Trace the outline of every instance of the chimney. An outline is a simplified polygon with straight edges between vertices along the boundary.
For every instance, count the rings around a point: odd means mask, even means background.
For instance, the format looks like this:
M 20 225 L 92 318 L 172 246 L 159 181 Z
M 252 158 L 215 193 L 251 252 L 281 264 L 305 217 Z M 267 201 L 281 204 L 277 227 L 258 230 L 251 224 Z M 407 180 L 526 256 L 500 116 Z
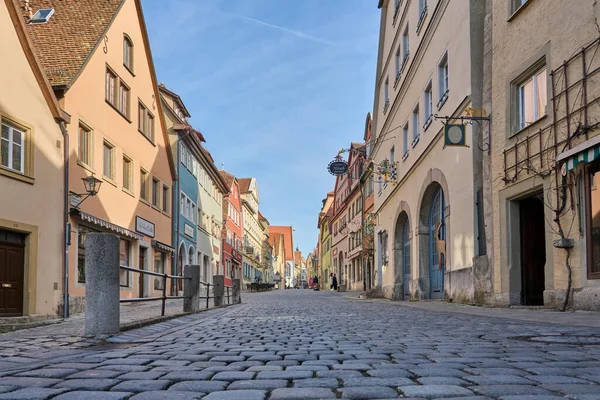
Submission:
M 24 5 L 24 10 L 28 13 L 28 17 L 30 21 L 31 20 L 33 16 L 32 8 L 30 5 L 30 0 L 24 0 L 25 6 Z

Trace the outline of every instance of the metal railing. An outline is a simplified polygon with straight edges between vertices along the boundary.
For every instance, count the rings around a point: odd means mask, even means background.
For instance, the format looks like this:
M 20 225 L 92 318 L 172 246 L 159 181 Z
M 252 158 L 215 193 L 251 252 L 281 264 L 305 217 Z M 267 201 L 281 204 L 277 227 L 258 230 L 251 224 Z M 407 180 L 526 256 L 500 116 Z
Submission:
M 155 297 L 131 298 L 121 298 L 120 303 L 136 302 L 155 301 L 162 300 L 161 316 L 165 315 L 166 300 L 171 299 L 182 299 L 189 298 L 189 296 L 167 296 L 166 292 L 167 288 L 167 279 L 178 280 L 182 280 L 186 279 L 190 280 L 192 278 L 188 277 L 169 275 L 163 272 L 163 274 L 145 270 L 129 267 L 124 266 L 120 266 L 120 269 L 123 270 L 154 276 L 162 278 L 162 295 L 159 297 L 153 296 Z M 207 309 L 208 307 L 208 298 L 207 300 Z
M 232 289 L 232 286 L 225 285 L 224 288 L 226 292 L 226 294 L 227 295 L 223 296 L 227 298 L 227 303 L 228 305 L 231 304 L 230 299 L 232 295 L 230 293 L 230 289 Z
M 200 285 L 204 285 L 206 288 L 206 296 L 199 296 L 200 299 L 206 299 L 206 307 L 208 310 L 209 306 L 209 301 L 212 297 L 213 300 L 216 296 L 214 296 L 214 284 L 207 283 L 200 281 Z M 211 285 L 213 288 L 213 296 L 210 296 L 210 289 Z

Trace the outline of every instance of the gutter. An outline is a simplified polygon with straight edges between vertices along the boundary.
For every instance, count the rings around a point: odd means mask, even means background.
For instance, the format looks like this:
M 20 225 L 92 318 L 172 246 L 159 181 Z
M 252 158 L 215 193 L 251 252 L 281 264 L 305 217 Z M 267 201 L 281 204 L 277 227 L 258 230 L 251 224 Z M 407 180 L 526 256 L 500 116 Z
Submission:
M 59 124 L 63 137 L 63 153 L 64 163 L 63 170 L 64 174 L 63 179 L 64 179 L 63 186 L 64 186 L 63 221 L 64 232 L 63 243 L 64 252 L 63 257 L 63 272 L 64 276 L 63 295 L 63 319 L 69 318 L 69 254 L 70 234 L 69 211 L 69 134 L 64 121 L 60 121 Z

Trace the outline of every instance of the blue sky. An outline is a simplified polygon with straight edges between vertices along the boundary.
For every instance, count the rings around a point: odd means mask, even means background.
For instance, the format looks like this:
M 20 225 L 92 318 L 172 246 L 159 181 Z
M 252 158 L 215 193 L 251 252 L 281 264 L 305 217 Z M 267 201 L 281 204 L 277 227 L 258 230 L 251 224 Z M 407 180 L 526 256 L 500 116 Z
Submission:
M 379 11 L 374 0 L 142 0 L 158 79 L 181 96 L 192 117 L 190 123 L 205 135 L 207 148 L 212 154 L 219 169 L 224 164 L 227 171 L 239 177 L 257 177 L 261 211 L 272 225 L 293 225 L 295 243 L 306 256 L 317 243 L 317 217 L 326 193 L 334 188 L 335 179 L 325 169 L 340 148 L 348 147 L 350 142 L 363 140 L 365 115 L 372 109 L 379 24 Z

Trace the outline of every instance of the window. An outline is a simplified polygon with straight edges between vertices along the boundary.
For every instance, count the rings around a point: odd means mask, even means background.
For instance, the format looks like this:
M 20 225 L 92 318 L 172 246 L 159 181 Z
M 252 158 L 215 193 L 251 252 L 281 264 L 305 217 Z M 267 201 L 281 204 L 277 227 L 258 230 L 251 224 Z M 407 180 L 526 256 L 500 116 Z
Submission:
M 170 196 L 170 189 L 167 185 L 163 185 L 162 192 L 162 211 L 165 213 L 169 213 L 169 208 L 170 204 L 169 200 Z
M 384 112 L 386 111 L 389 105 L 389 76 L 387 76 L 384 85 Z
M 148 189 L 148 172 L 141 168 L 140 173 L 140 198 L 143 200 L 148 201 L 149 196 Z
M 395 56 L 395 70 L 396 74 L 395 83 L 397 83 L 398 79 L 400 76 L 402 64 L 401 47 L 399 44 Z
M 131 159 L 124 155 L 123 158 L 123 189 L 127 190 L 131 192 L 133 191 L 133 163 Z
M 419 9 L 418 8 L 419 15 L 419 19 L 417 27 L 417 31 L 418 31 L 422 24 L 423 20 L 424 20 L 427 13 L 427 0 L 420 0 L 418 1 Z
M 154 117 L 144 105 L 140 100 L 138 107 L 138 130 L 152 142 L 155 140 Z M 184 159 L 183 155 L 185 150 L 182 147 L 182 162 Z
M 131 72 L 133 73 L 133 44 L 130 38 L 126 35 L 125 34 L 123 41 L 123 63 L 126 68 Z
M 387 231 L 384 231 L 379 233 L 380 246 L 381 252 L 381 261 L 382 265 L 387 265 L 388 263 L 388 250 L 387 246 L 388 236 Z
M 26 133 L 24 129 L 20 129 L 13 125 L 3 120 L 1 124 L 0 155 L 1 163 L 2 167 L 25 175 L 25 137 Z
M 432 84 L 431 79 L 427 85 L 424 92 L 424 116 L 425 120 L 424 127 L 424 131 L 428 128 L 432 121 L 433 113 Z
M 407 24 L 404 31 L 402 35 L 402 39 L 403 57 L 401 70 L 402 70 L 408 58 L 410 53 L 409 44 L 409 28 L 408 24 Z
M 80 124 L 78 131 L 78 160 L 85 164 L 89 166 L 92 164 L 92 156 L 91 158 L 92 150 L 92 135 L 91 130 L 84 126 Z
M 587 279 L 600 279 L 600 190 L 597 189 L 598 179 L 600 179 L 600 164 L 596 162 L 587 168 L 586 180 L 587 212 L 586 230 L 587 240 Z
M 528 0 L 510 0 L 511 2 L 511 12 L 514 13 L 524 5 L 526 4 Z
M 122 239 L 120 241 L 120 266 L 124 266 L 129 267 L 130 265 L 130 242 Z M 129 287 L 129 271 L 120 269 L 120 286 L 125 287 Z M 140 269 L 143 269 L 143 266 L 139 265 Z
M 414 147 L 419 140 L 420 135 L 419 132 L 420 121 L 419 120 L 419 105 L 417 104 L 412 113 L 412 119 L 413 137 L 412 146 Z
M 408 143 L 409 129 L 408 122 L 404 125 L 403 130 L 403 150 L 404 150 L 403 154 L 403 158 L 404 160 L 407 156 L 409 152 L 409 141 Z
M 120 81 L 119 88 L 119 111 L 125 116 L 129 116 L 129 88 L 126 86 L 121 82 Z
M 153 176 L 152 181 L 152 205 L 155 207 L 159 208 L 160 204 L 161 188 L 159 179 Z
M 115 96 L 116 79 L 116 75 L 109 70 L 107 70 L 106 73 L 106 83 L 105 96 L 107 102 L 116 107 L 117 105 L 117 100 Z
M 78 232 L 78 238 L 77 242 L 78 246 L 77 275 L 77 283 L 85 283 L 85 246 L 87 234 L 95 231 L 82 226 L 80 226 Z
M 166 258 L 165 253 L 155 250 L 154 255 L 154 273 L 164 274 L 165 268 L 165 262 Z M 163 278 L 158 277 L 154 277 L 154 290 L 163 290 Z
M 537 120 L 546 115 L 547 93 L 546 66 L 531 75 L 522 83 L 518 85 L 517 93 L 518 113 L 518 130 L 523 129 Z
M 115 151 L 114 146 L 104 140 L 103 149 L 103 176 L 111 181 L 115 181 L 115 159 L 114 155 Z
M 390 165 L 392 166 L 395 161 L 395 146 L 392 146 L 390 150 Z
M 441 60 L 438 65 L 438 86 L 439 100 L 437 106 L 439 110 L 443 105 L 448 97 L 449 85 L 448 59 L 447 51 L 443 56 Z

